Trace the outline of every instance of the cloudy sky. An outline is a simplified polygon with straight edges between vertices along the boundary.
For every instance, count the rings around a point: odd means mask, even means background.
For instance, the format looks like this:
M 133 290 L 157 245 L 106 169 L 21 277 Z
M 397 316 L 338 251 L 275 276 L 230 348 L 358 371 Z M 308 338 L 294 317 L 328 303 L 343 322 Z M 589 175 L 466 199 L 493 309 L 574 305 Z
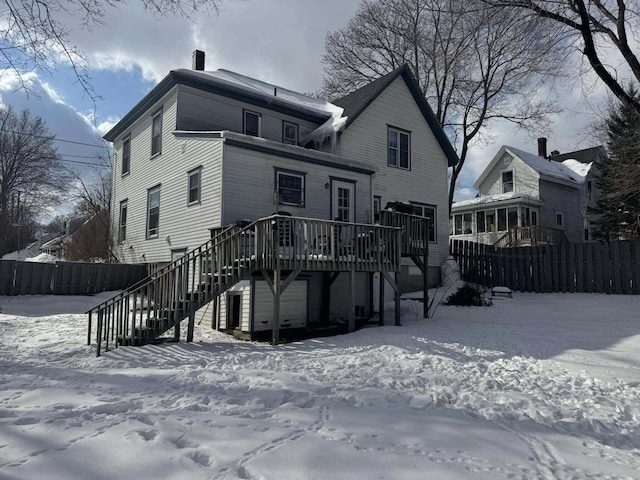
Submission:
M 301 92 L 313 92 L 321 89 L 323 74 L 322 58 L 326 33 L 344 27 L 356 11 L 360 0 L 226 0 L 219 15 L 204 15 L 191 21 L 177 16 L 160 17 L 143 9 L 140 2 L 131 0 L 127 5 L 108 9 L 102 23 L 90 30 L 82 29 L 75 17 L 61 18 L 70 30 L 70 39 L 86 54 L 93 87 L 100 96 L 96 108 L 77 83 L 72 71 L 62 63 L 52 72 L 30 72 L 25 76 L 34 94 L 27 96 L 18 86 L 14 75 L 10 72 L 0 73 L 0 101 L 17 109 L 28 108 L 45 119 L 49 128 L 58 138 L 57 145 L 68 165 L 81 170 L 95 153 L 105 153 L 100 136 L 130 109 L 173 68 L 191 68 L 191 54 L 195 48 L 206 51 L 206 70 L 224 68 Z M 547 132 L 549 151 L 556 149 L 562 152 L 593 146 L 595 141 L 583 132 L 582 126 L 595 118 L 591 107 L 603 97 L 602 89 L 579 82 L 564 94 L 563 113 L 556 117 L 553 128 Z M 460 200 L 475 195 L 470 186 L 503 143 L 536 153 L 536 139 L 498 123 L 492 130 L 488 142 L 473 149 L 460 179 L 456 198 Z M 584 100 L 585 88 L 591 91 L 589 101 Z

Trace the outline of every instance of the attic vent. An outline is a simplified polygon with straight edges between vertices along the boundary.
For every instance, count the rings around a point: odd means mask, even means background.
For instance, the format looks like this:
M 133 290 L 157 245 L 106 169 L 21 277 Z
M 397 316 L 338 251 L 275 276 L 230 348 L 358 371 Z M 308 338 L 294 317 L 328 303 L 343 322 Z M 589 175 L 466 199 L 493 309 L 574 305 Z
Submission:
M 510 165 L 511 161 L 511 157 L 507 156 L 505 156 L 503 160 L 504 165 L 506 166 Z

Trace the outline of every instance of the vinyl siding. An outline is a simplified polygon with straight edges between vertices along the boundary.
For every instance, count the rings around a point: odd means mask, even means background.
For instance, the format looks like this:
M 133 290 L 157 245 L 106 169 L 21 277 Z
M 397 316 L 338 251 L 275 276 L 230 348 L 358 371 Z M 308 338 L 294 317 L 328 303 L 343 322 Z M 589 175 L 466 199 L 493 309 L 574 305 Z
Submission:
M 334 282 L 331 287 L 331 302 L 330 306 L 331 318 L 341 318 L 347 321 L 350 311 L 349 311 L 351 299 L 350 298 L 351 292 L 349 286 L 349 273 L 341 273 Z M 364 305 L 366 316 L 370 316 L 370 292 L 369 273 L 357 272 L 354 279 L 355 285 L 355 305 Z
M 280 321 L 281 329 L 288 328 L 304 328 L 307 324 L 307 310 L 308 284 L 306 279 L 295 279 L 281 295 L 280 308 Z M 254 285 L 254 300 L 253 331 L 271 330 L 273 327 L 273 295 L 266 282 L 257 280 Z M 242 323 L 242 331 L 246 332 L 250 331 L 250 324 Z M 290 327 L 283 327 L 283 325 L 290 325 Z
M 240 319 L 241 331 L 248 331 L 245 327 L 249 326 L 251 311 L 251 282 L 248 280 L 243 280 L 231 287 L 225 292 L 219 296 L 218 309 L 218 314 L 220 329 L 227 329 L 227 298 L 229 294 L 237 294 L 241 295 L 240 305 L 241 313 Z M 214 302 L 210 302 L 211 306 Z
M 502 182 L 502 171 L 513 171 L 514 185 L 514 192 L 535 198 L 539 198 L 539 174 L 520 159 L 517 157 L 512 157 L 509 153 L 505 153 L 494 166 L 479 186 L 479 193 L 482 195 L 495 195 L 503 193 Z M 507 166 L 504 162 L 505 158 L 511 159 Z
M 177 123 L 177 130 L 215 131 L 228 130 L 243 134 L 243 109 L 261 114 L 261 137 L 273 141 L 282 142 L 283 120 L 299 125 L 299 140 L 317 128 L 318 124 L 287 115 L 250 105 L 246 105 L 239 101 L 221 96 L 204 92 L 189 87 L 179 86 L 179 105 Z
M 544 202 L 544 207 L 540 213 L 540 225 L 552 228 L 558 228 L 556 225 L 556 212 L 562 212 L 564 219 L 564 230 L 569 242 L 576 243 L 582 242 L 583 234 L 583 216 L 580 203 L 580 189 L 559 184 L 545 180 L 540 180 L 540 190 L 541 198 Z
M 356 222 L 363 223 L 367 222 L 371 196 L 369 175 L 339 169 L 280 157 L 234 146 L 224 145 L 223 197 L 223 223 L 232 223 L 242 219 L 253 220 L 270 215 L 277 211 L 286 211 L 296 216 L 324 219 L 331 219 L 331 190 L 324 186 L 330 182 L 330 177 L 338 177 L 356 182 L 355 195 Z M 287 169 L 305 174 L 305 206 L 275 205 L 275 168 Z
M 119 219 L 119 203 L 128 198 L 127 241 L 117 247 L 117 251 L 121 261 L 130 262 L 165 262 L 171 259 L 171 249 L 182 248 L 191 249 L 205 242 L 209 237 L 208 228 L 220 225 L 220 206 L 222 141 L 200 138 L 176 138 L 173 132 L 176 122 L 176 91 L 168 95 L 154 108 L 149 110 L 150 114 L 140 118 L 131 129 L 131 167 L 129 175 L 121 177 L 121 163 L 122 137 L 115 141 L 116 156 L 114 180 L 112 218 L 117 227 Z M 157 238 L 146 239 L 147 190 L 160 184 L 159 233 Z M 163 112 L 162 153 L 151 158 L 151 113 L 161 107 Z M 201 187 L 201 204 L 188 206 L 188 171 L 202 166 Z
M 429 265 L 440 266 L 448 254 L 448 220 L 449 216 L 447 200 L 447 159 L 411 94 L 403 79 L 399 77 L 375 99 L 343 133 L 340 146 L 341 152 L 346 158 L 367 162 L 378 168 L 373 181 L 373 195 L 382 196 L 382 206 L 391 201 L 408 201 L 434 205 L 437 209 L 437 242 L 430 246 Z M 411 132 L 411 170 L 406 170 L 387 166 L 388 126 Z

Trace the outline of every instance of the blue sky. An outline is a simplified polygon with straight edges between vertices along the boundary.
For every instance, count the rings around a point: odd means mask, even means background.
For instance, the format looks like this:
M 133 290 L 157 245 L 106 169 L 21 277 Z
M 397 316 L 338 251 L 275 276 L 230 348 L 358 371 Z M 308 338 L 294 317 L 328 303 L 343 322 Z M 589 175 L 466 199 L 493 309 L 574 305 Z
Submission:
M 101 97 L 94 106 L 77 83 L 73 74 L 66 64 L 60 62 L 53 72 L 29 72 L 28 77 L 37 95 L 26 96 L 15 84 L 10 73 L 0 74 L 0 101 L 17 109 L 28 108 L 46 121 L 50 130 L 59 139 L 89 144 L 82 145 L 59 141 L 57 145 L 68 165 L 83 169 L 82 161 L 98 152 L 105 152 L 100 137 L 173 68 L 191 68 L 191 53 L 198 48 L 207 53 L 206 66 L 208 70 L 224 68 L 304 93 L 316 91 L 321 87 L 323 72 L 321 61 L 326 34 L 346 25 L 357 9 L 360 0 L 226 0 L 219 15 L 202 16 L 192 21 L 173 16 L 161 17 L 145 11 L 137 1 L 107 10 L 103 23 L 88 31 L 80 27 L 76 18 L 60 18 L 70 30 L 70 40 L 85 53 L 93 88 Z M 553 130 L 547 134 L 549 150 L 557 149 L 563 152 L 594 146 L 594 140 L 583 133 L 581 127 L 595 118 L 590 106 L 583 101 L 584 88 L 576 88 L 565 95 L 565 111 L 557 117 Z M 456 199 L 464 199 L 476 194 L 469 188 L 503 143 L 532 152 L 536 151 L 536 140 L 505 125 L 495 125 L 485 143 L 472 149 L 460 179 Z M 591 95 L 602 96 L 602 89 L 594 85 Z

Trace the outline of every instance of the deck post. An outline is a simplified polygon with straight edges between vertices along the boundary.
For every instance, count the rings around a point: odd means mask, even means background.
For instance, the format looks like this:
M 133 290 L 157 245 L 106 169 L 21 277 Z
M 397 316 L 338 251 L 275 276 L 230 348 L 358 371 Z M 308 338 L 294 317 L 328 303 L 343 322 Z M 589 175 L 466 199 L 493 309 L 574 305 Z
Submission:
M 399 277 L 399 272 L 395 272 L 395 281 L 396 285 L 395 294 L 395 326 L 402 326 L 402 320 L 400 310 L 400 294 L 399 281 L 398 283 Z
M 279 262 L 276 258 L 276 268 L 273 273 L 274 276 L 273 281 L 273 322 L 272 341 L 272 345 L 277 345 L 279 341 L 280 313 L 280 306 L 281 288 L 280 273 Z
M 349 332 L 355 332 L 355 270 L 352 268 L 349 272 L 349 295 L 350 299 L 349 306 L 349 311 L 348 324 Z
M 187 331 L 187 338 L 186 340 L 188 343 L 193 342 L 195 323 L 195 312 L 193 308 L 191 308 L 191 310 L 189 314 L 188 326 Z
M 429 241 L 429 219 L 427 218 L 424 223 L 424 236 L 423 245 L 424 243 L 423 252 L 423 267 L 422 271 L 423 281 L 423 318 L 428 318 L 429 314 L 429 306 L 428 283 L 428 263 Z
M 87 345 L 91 345 L 91 338 L 92 318 L 92 311 L 90 311 L 88 315 L 88 330 L 87 341 Z
M 380 271 L 379 278 L 379 318 L 379 326 L 384 326 L 384 317 L 385 295 L 385 276 Z
M 214 295 L 212 302 L 212 317 L 211 328 L 219 331 L 220 327 L 219 317 L 218 312 L 218 295 Z
M 177 341 L 179 341 L 180 337 L 180 324 L 179 322 L 175 324 L 174 331 L 174 339 Z

